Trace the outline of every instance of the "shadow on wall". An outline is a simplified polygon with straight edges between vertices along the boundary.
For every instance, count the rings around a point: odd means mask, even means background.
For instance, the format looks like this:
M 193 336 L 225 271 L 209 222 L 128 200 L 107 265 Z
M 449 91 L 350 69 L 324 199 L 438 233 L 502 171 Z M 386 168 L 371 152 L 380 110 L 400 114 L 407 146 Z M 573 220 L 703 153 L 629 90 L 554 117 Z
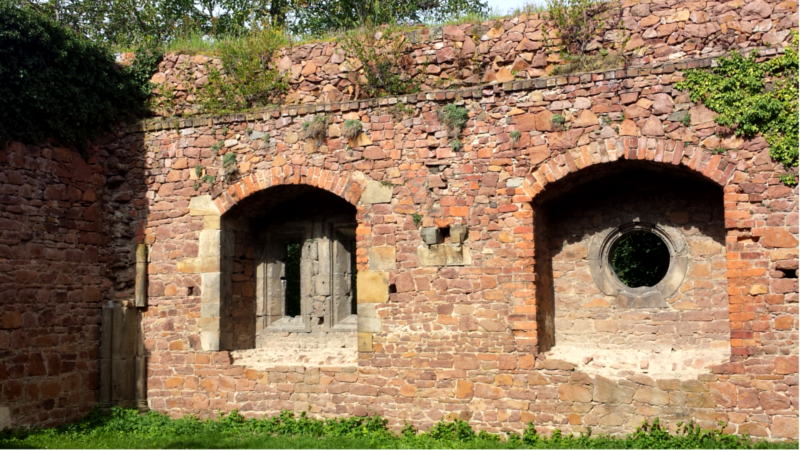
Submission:
M 719 186 L 678 168 L 655 168 L 636 162 L 621 161 L 612 165 L 596 166 L 566 178 L 551 186 L 535 200 L 536 278 L 539 329 L 544 331 L 539 339 L 540 352 L 567 351 L 583 360 L 602 360 L 604 354 L 623 354 L 630 350 L 647 353 L 686 352 L 693 365 L 706 366 L 707 360 L 730 354 L 723 203 L 723 192 Z M 611 254 L 620 245 L 612 240 L 631 232 L 654 234 L 667 243 L 670 251 L 669 269 L 654 286 L 630 287 L 623 283 L 613 267 Z M 627 263 L 647 265 L 647 258 L 638 258 Z M 599 251 L 603 239 L 609 240 L 606 253 Z M 647 366 L 647 361 L 628 361 L 633 366 Z

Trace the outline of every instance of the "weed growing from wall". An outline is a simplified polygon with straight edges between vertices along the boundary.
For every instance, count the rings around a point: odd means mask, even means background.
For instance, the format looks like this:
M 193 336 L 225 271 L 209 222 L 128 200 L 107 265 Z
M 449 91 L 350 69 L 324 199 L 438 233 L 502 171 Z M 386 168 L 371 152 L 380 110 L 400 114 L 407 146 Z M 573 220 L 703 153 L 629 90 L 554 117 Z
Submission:
M 303 128 L 304 139 L 314 139 L 317 146 L 322 144 L 327 136 L 328 126 L 328 118 L 321 115 L 319 115 L 314 117 L 311 121 L 304 122 L 302 126 Z
M 363 129 L 363 125 L 361 121 L 356 119 L 347 119 L 344 123 L 343 135 L 346 139 L 351 140 L 356 139 L 361 133 Z
M 770 145 L 770 156 L 788 170 L 795 171 L 798 164 L 798 52 L 798 35 L 796 31 L 791 45 L 785 48 L 785 54 L 759 63 L 757 51 L 753 51 L 747 58 L 737 53 L 718 59 L 718 66 L 707 70 L 690 70 L 685 73 L 685 80 L 676 85 L 677 89 L 688 90 L 693 102 L 702 102 L 710 109 L 720 114 L 714 120 L 719 124 L 733 129 L 735 135 L 750 139 L 761 133 Z M 794 186 L 797 182 L 794 174 L 786 174 L 780 179 L 786 184 Z
M 447 130 L 450 137 L 455 139 L 459 138 L 469 118 L 468 112 L 466 108 L 455 104 L 448 104 L 438 110 L 438 120 L 445 128 Z
M 236 157 L 235 153 L 229 152 L 223 155 L 223 177 L 226 183 L 230 182 L 237 171 Z
M 415 79 L 421 71 L 411 72 L 412 61 L 404 53 L 407 38 L 401 33 L 381 32 L 375 27 L 368 26 L 362 29 L 346 32 L 342 37 L 341 45 L 347 56 L 352 59 L 347 63 L 353 65 L 353 60 L 357 61 L 356 67 L 363 73 L 364 81 L 358 77 L 358 71 L 354 72 L 355 78 L 350 80 L 358 84 L 363 93 L 361 96 L 369 98 L 392 95 L 400 95 L 412 93 L 419 91 L 420 82 Z
M 560 47 L 562 54 L 571 55 L 584 55 L 587 51 L 587 47 L 595 38 L 598 30 L 603 28 L 606 24 L 607 20 L 605 13 L 614 7 L 616 2 L 608 0 L 547 0 L 546 15 L 550 22 L 541 24 L 543 36 L 549 36 L 552 27 L 556 37 L 560 42 Z
M 211 65 L 208 72 L 209 83 L 198 92 L 200 105 L 208 112 L 215 113 L 238 111 L 279 103 L 288 88 L 287 80 L 272 63 L 273 57 L 279 49 L 287 44 L 286 37 L 278 30 L 267 27 L 256 29 L 239 39 L 229 39 L 220 44 L 220 57 L 223 68 L 222 72 Z

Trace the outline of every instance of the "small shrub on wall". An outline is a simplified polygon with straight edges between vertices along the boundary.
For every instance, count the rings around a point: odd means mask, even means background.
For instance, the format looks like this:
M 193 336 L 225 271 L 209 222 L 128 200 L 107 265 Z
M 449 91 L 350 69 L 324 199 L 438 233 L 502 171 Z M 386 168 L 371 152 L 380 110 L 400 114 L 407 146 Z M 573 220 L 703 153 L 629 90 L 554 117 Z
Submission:
M 358 82 L 364 97 L 377 97 L 389 95 L 400 95 L 412 93 L 419 91 L 420 82 L 414 78 L 421 73 L 417 69 L 416 73 L 408 68 L 412 65 L 404 57 L 405 37 L 401 34 L 394 34 L 389 30 L 380 31 L 375 27 L 368 26 L 361 29 L 347 32 L 342 36 L 342 47 L 350 60 L 348 64 L 358 66 L 363 74 L 363 79 L 359 78 L 357 72 L 354 81 Z
M 122 120 L 142 112 L 150 90 L 149 77 L 155 67 L 153 54 L 131 67 L 122 67 L 115 63 L 112 53 L 104 46 L 94 43 L 27 8 L 16 7 L 6 0 L 0 0 L 0 95 L 0 145 L 11 140 L 18 140 L 27 143 L 39 143 L 49 138 L 54 138 L 66 145 L 83 150 L 89 141 L 99 133 L 110 129 Z
M 287 44 L 285 36 L 277 29 L 267 27 L 254 30 L 243 38 L 226 40 L 220 46 L 220 56 L 223 67 L 223 72 L 211 66 L 209 70 L 209 84 L 200 93 L 200 101 L 205 110 L 213 113 L 237 111 L 279 103 L 288 88 L 287 80 L 272 63 L 273 57 L 280 48 Z

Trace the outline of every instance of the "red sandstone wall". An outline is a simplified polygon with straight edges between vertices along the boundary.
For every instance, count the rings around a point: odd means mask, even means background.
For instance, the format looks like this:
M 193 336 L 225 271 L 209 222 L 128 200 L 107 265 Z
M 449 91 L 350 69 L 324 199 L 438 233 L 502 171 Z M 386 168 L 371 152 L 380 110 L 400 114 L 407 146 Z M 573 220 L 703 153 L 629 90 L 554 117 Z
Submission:
M 96 403 L 99 378 L 100 304 L 109 288 L 105 274 L 105 249 L 108 239 L 104 226 L 103 193 L 105 179 L 94 155 L 86 162 L 74 151 L 49 145 L 38 147 L 13 143 L 0 150 L 0 407 L 9 407 L 10 421 L 0 426 L 50 425 L 79 418 Z
M 181 119 L 150 122 L 131 127 L 129 134 L 107 146 L 109 153 L 144 143 L 142 177 L 146 182 L 146 224 L 137 235 L 151 246 L 150 301 L 144 320 L 149 363 L 148 397 L 151 408 L 175 415 L 191 413 L 203 416 L 236 408 L 248 415 L 274 414 L 284 408 L 324 415 L 379 413 L 398 426 L 405 420 L 424 427 L 445 416 L 458 416 L 486 430 L 519 430 L 532 420 L 544 431 L 557 427 L 575 432 L 590 426 L 596 431 L 617 433 L 631 430 L 645 418 L 659 417 L 671 424 L 693 418 L 705 427 L 727 420 L 729 431 L 774 438 L 797 437 L 798 388 L 797 383 L 797 282 L 776 269 L 797 266 L 798 193 L 777 181 L 782 169 L 771 162 L 765 140 L 722 137 L 729 154 L 711 155 L 720 141 L 712 113 L 673 88 L 683 69 L 711 64 L 706 60 L 553 79 L 509 83 L 467 90 L 421 94 L 404 98 L 295 107 L 216 118 Z M 532 199 L 541 193 L 570 183 L 572 173 L 591 173 L 591 166 L 621 164 L 620 159 L 695 173 L 723 186 L 731 354 L 729 360 L 691 378 L 652 376 L 644 369 L 607 378 L 586 367 L 536 355 L 537 335 Z M 395 289 L 387 303 L 376 305 L 382 331 L 374 333 L 371 350 L 360 352 L 359 367 L 276 367 L 258 370 L 235 364 L 228 352 L 199 351 L 200 275 L 182 269 L 182 261 L 197 256 L 198 235 L 205 218 L 188 214 L 189 198 L 211 193 L 221 213 L 270 186 L 288 183 L 311 183 L 355 202 L 362 189 L 347 176 L 356 172 L 394 185 L 392 202 L 358 207 L 358 270 L 367 270 L 369 248 L 382 244 L 396 247 L 397 268 L 388 272 Z M 423 226 L 468 224 L 473 264 L 461 267 L 420 267 L 416 251 L 422 240 L 411 216 L 423 213 Z M 470 113 L 461 152 L 452 152 L 435 111 L 452 100 L 465 105 Z M 195 164 L 217 174 L 223 152 L 236 153 L 239 173 L 232 185 L 196 183 Z M 302 124 L 315 112 L 331 117 L 329 136 L 320 147 L 302 140 Z M 360 118 L 370 142 L 350 148 L 336 132 L 346 118 Z M 398 116 L 389 105 L 403 100 L 416 110 L 410 116 Z M 550 116 L 556 112 L 566 117 L 568 130 L 555 129 Z M 270 141 L 248 138 L 250 130 L 271 133 Z M 510 143 L 509 132 L 522 131 L 518 144 Z M 218 155 L 210 147 L 222 139 L 225 145 Z M 690 115 L 689 127 L 680 122 L 681 111 Z M 599 122 L 605 113 L 613 123 L 606 127 Z
M 788 45 L 791 37 L 789 31 L 798 27 L 797 2 L 792 0 L 722 1 L 624 0 L 590 47 L 593 53 L 601 48 L 624 52 L 629 65 L 664 63 L 721 55 L 732 49 L 747 49 L 757 47 L 779 47 Z M 475 24 L 467 24 L 416 30 L 406 33 L 408 73 L 425 72 L 419 77 L 423 91 L 476 85 L 495 81 L 502 82 L 537 78 L 550 73 L 554 66 L 562 63 L 557 48 L 545 48 L 541 28 L 544 22 L 537 14 Z M 356 73 L 350 70 L 341 46 L 336 41 L 304 44 L 282 50 L 275 64 L 289 76 L 290 90 L 283 104 L 296 104 L 336 102 L 363 98 L 356 86 Z M 168 54 L 152 79 L 161 92 L 172 92 L 171 101 L 156 101 L 154 114 L 188 116 L 197 114 L 196 91 L 206 84 L 209 64 L 221 68 L 220 59 L 199 55 Z M 122 58 L 129 61 L 134 55 L 125 53 Z
M 774 438 L 797 437 L 798 391 L 798 287 L 784 272 L 797 268 L 798 191 L 781 185 L 762 138 L 747 141 L 723 136 L 728 155 L 711 155 L 719 143 L 712 113 L 673 89 L 685 69 L 710 63 L 689 59 L 744 48 L 784 44 L 797 22 L 797 3 L 790 1 L 734 2 L 623 2 L 623 28 L 632 33 L 628 46 L 635 64 L 660 64 L 559 78 L 538 78 L 554 59 L 543 52 L 536 17 L 510 19 L 473 42 L 481 70 L 456 71 L 463 51 L 470 48 L 466 25 L 409 37 L 416 64 L 436 59 L 425 83 L 432 88 L 445 74 L 457 80 L 451 86 L 508 78 L 505 72 L 520 69 L 515 82 L 378 100 L 300 106 L 211 119 L 168 120 L 137 124 L 96 147 L 102 166 L 59 148 L 11 146 L 0 152 L 0 300 L 0 406 L 10 408 L 12 425 L 49 424 L 77 417 L 96 400 L 100 301 L 132 296 L 132 243 L 150 244 L 149 302 L 144 321 L 150 407 L 176 415 L 238 408 L 250 415 L 273 414 L 282 409 L 310 410 L 319 415 L 380 413 L 399 426 L 404 419 L 424 427 L 445 416 L 458 416 L 488 430 L 519 430 L 531 420 L 543 429 L 628 431 L 645 418 L 659 417 L 671 424 L 693 418 L 706 427 L 728 420 L 730 431 Z M 692 379 L 653 377 L 644 371 L 606 378 L 586 368 L 536 354 L 538 339 L 532 198 L 570 182 L 569 174 L 617 160 L 634 160 L 692 171 L 723 186 L 731 359 Z M 234 364 L 229 353 L 199 351 L 200 275 L 181 270 L 181 263 L 198 255 L 198 235 L 206 219 L 188 214 L 189 199 L 210 192 L 223 212 L 247 195 L 282 183 L 308 183 L 356 200 L 361 189 L 345 176 L 356 172 L 395 185 L 392 202 L 358 207 L 358 269 L 367 269 L 369 247 L 395 246 L 397 267 L 388 273 L 396 291 L 377 309 L 382 331 L 374 333 L 371 350 L 360 352 L 359 367 L 275 367 L 257 370 Z M 339 75 L 333 44 L 308 44 L 282 53 L 279 65 L 293 74 L 289 104 L 347 100 L 351 81 Z M 416 250 L 422 241 L 410 215 L 422 213 L 424 226 L 468 224 L 473 264 L 461 267 L 419 267 Z M 154 79 L 176 89 L 185 115 L 191 112 L 184 77 L 201 86 L 206 58 L 170 55 Z M 462 152 L 453 153 L 435 111 L 451 100 L 465 104 L 471 112 Z M 236 153 L 239 174 L 232 184 L 198 182 L 195 164 L 218 176 L 223 152 Z M 329 114 L 334 125 L 322 147 L 302 140 L 302 123 L 313 113 Z M 335 133 L 345 118 L 361 119 L 370 143 L 351 147 Z M 621 41 L 614 31 L 603 34 L 602 46 L 610 48 Z M 270 142 L 248 138 L 248 128 L 271 133 Z M 569 129 L 555 130 L 550 116 L 562 113 Z M 404 116 L 390 105 L 406 101 L 415 113 Z M 691 125 L 685 128 L 675 113 L 689 112 Z M 226 142 L 218 156 L 209 148 L 220 139 Z M 509 132 L 522 131 L 520 142 L 511 144 Z M 613 124 L 601 126 L 604 114 Z

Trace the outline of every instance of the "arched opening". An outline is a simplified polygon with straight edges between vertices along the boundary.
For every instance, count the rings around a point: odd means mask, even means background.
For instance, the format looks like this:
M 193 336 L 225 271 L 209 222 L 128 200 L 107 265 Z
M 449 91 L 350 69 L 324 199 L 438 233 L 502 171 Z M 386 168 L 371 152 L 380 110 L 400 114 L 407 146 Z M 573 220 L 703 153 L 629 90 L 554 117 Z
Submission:
M 333 363 L 356 358 L 356 333 L 355 250 L 356 208 L 347 201 L 325 190 L 307 185 L 279 185 L 250 195 L 222 216 L 221 227 L 228 235 L 230 251 L 221 251 L 224 266 L 229 266 L 230 286 L 229 300 L 220 309 L 220 348 L 230 350 L 247 350 L 233 355 L 240 363 L 256 365 L 296 364 L 312 364 L 318 360 Z
M 589 167 L 549 185 L 534 199 L 535 229 L 535 274 L 539 351 L 601 372 L 622 369 L 651 371 L 696 371 L 730 357 L 723 193 L 718 185 L 682 169 L 640 161 L 618 161 Z

